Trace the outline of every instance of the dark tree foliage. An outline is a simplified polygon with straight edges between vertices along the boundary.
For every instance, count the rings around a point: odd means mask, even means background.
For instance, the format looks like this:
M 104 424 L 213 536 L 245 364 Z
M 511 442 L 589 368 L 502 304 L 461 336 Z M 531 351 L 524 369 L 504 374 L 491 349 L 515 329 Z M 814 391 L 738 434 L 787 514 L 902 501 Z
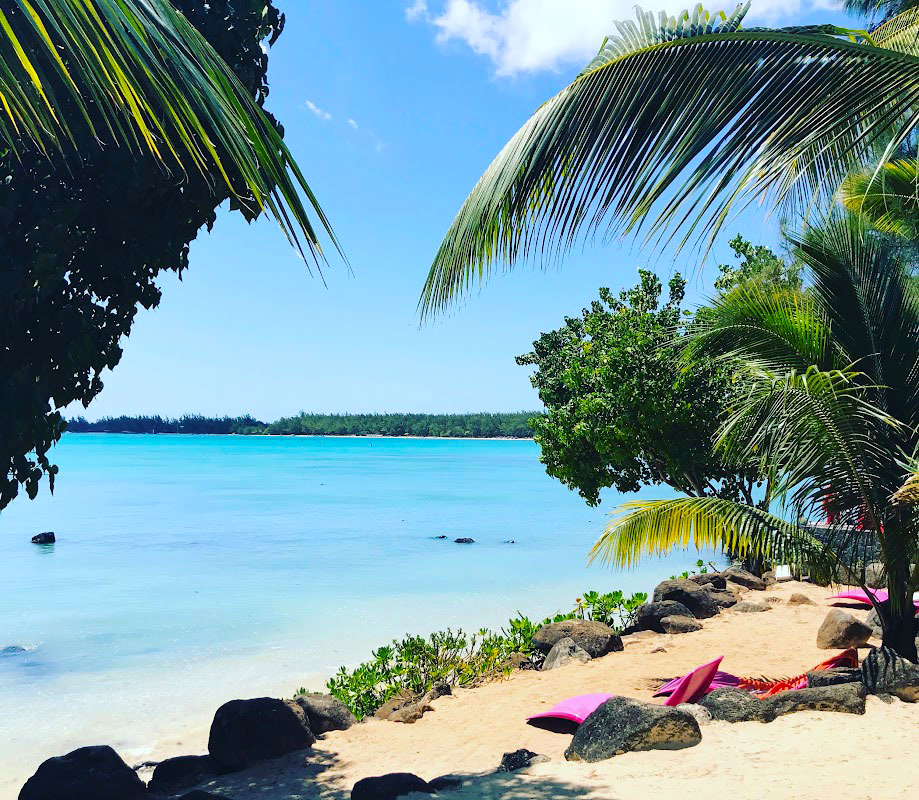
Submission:
M 138 309 L 156 307 L 161 296 L 154 280 L 163 269 L 181 273 L 188 265 L 189 244 L 202 226 L 213 226 L 216 208 L 230 196 L 224 180 L 208 180 L 198 172 L 167 169 L 151 156 L 142 156 L 90 138 L 83 128 L 75 131 L 77 159 L 26 151 L 18 161 L 10 153 L 0 154 L 0 251 L 4 260 L 0 272 L 0 429 L 0 509 L 9 503 L 23 486 L 30 497 L 37 495 L 42 474 L 48 474 L 51 490 L 57 470 L 47 455 L 66 427 L 59 409 L 74 401 L 87 405 L 102 390 L 101 371 L 115 367 L 121 356 L 120 338 L 128 334 Z M 189 18 L 262 105 L 267 94 L 267 59 L 260 42 L 279 36 L 284 20 L 269 0 L 174 0 L 175 6 Z M 14 29 L 24 24 L 18 4 L 2 4 Z M 233 207 L 253 219 L 256 205 L 234 201 Z
M 666 484 L 690 496 L 735 497 L 752 504 L 757 475 L 724 464 L 712 451 L 722 411 L 732 394 L 731 373 L 709 361 L 694 363 L 684 370 L 676 360 L 689 318 L 681 308 L 686 283 L 678 274 L 670 280 L 668 299 L 661 304 L 662 283 L 654 274 L 640 269 L 640 284 L 616 297 L 607 289 L 600 289 L 600 299 L 558 329 L 541 335 L 531 353 L 518 357 L 518 364 L 536 366 L 532 381 L 548 413 L 531 421 L 547 472 L 581 494 L 590 505 L 598 505 L 602 488 L 614 487 L 621 492 L 634 492 L 646 484 Z
M 210 434 L 240 434 L 264 431 L 265 423 L 249 415 L 234 417 L 210 417 L 190 414 L 174 419 L 158 415 L 148 416 L 129 416 L 105 417 L 91 423 L 82 417 L 67 421 L 67 431 L 77 433 L 93 432 L 104 433 L 155 433 Z
M 532 434 L 528 423 L 534 412 L 496 413 L 483 412 L 464 414 L 416 414 L 400 413 L 378 414 L 312 414 L 302 413 L 267 424 L 249 416 L 210 418 L 198 415 L 186 415 L 176 420 L 159 416 L 105 417 L 91 423 L 81 417 L 69 421 L 66 428 L 70 432 L 143 433 L 246 434 L 292 435 L 351 435 L 514 438 L 530 438 Z
M 528 422 L 533 412 L 503 413 L 492 413 L 482 412 L 463 414 L 412 414 L 408 413 L 323 415 L 302 413 L 296 416 L 281 419 L 267 426 L 265 432 L 271 434 L 354 435 L 459 437 L 485 437 L 530 438 L 532 434 Z

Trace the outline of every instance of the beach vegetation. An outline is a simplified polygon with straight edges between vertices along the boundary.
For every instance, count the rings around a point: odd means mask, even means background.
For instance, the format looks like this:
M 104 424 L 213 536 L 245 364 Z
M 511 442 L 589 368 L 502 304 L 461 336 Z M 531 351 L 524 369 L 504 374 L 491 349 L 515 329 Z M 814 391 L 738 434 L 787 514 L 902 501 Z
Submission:
M 576 600 L 573 610 L 555 614 L 538 623 L 519 613 L 497 632 L 483 628 L 473 633 L 449 629 L 432 633 L 428 636 L 409 635 L 372 651 L 372 658 L 350 669 L 343 666 L 327 681 L 327 690 L 346 705 L 359 719 L 371 715 L 386 702 L 401 693 L 419 697 L 439 684 L 463 687 L 472 687 L 507 675 L 521 665 L 538 666 L 543 658 L 531 640 L 541 626 L 572 619 L 591 619 L 605 623 L 618 632 L 633 624 L 638 607 L 647 600 L 647 594 L 640 592 L 627 596 L 621 591 L 608 592 L 586 591 Z M 297 694 L 307 693 L 307 688 L 301 687 Z
M 875 558 L 882 564 L 889 600 L 873 602 L 880 617 L 884 643 L 911 661 L 917 661 L 914 594 L 919 588 L 919 508 L 910 502 L 919 445 L 919 292 L 904 250 L 876 232 L 860 217 L 839 211 L 820 225 L 809 226 L 789 239 L 806 270 L 806 291 L 771 289 L 758 284 L 743 284 L 716 300 L 682 352 L 689 363 L 703 354 L 736 368 L 746 388 L 721 417 L 714 447 L 726 461 L 770 474 L 773 493 L 768 506 L 756 507 L 719 497 L 693 497 L 624 503 L 592 551 L 591 557 L 628 567 L 646 554 L 662 554 L 691 543 L 700 548 L 723 547 L 732 552 L 791 566 L 820 580 L 866 584 L 866 565 Z
M 139 309 L 151 309 L 159 304 L 158 276 L 169 270 L 181 275 L 188 266 L 189 245 L 202 227 L 212 228 L 218 207 L 226 202 L 250 221 L 264 213 L 273 217 L 307 263 L 318 270 L 325 263 L 320 238 L 335 243 L 329 223 L 283 139 L 280 124 L 262 108 L 268 94 L 267 47 L 282 33 L 283 17 L 270 0 L 45 0 L 4 2 L 0 35 L 0 89 L 4 110 L 0 115 L 0 179 L 3 183 L 1 242 L 5 263 L 0 305 L 0 472 L 0 509 L 21 491 L 34 498 L 45 475 L 52 492 L 57 469 L 49 455 L 66 426 L 59 410 L 72 403 L 87 405 L 102 390 L 102 374 L 117 365 Z

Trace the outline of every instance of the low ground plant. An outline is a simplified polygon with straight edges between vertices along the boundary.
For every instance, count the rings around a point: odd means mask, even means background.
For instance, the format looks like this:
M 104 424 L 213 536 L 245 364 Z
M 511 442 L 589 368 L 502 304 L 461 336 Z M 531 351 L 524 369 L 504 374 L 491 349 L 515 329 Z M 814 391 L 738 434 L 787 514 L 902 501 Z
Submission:
M 410 635 L 372 651 L 372 659 L 350 669 L 343 666 L 327 682 L 327 691 L 346 704 L 359 719 L 373 714 L 379 707 L 398 694 L 420 696 L 442 682 L 452 686 L 471 687 L 508 675 L 515 667 L 537 667 L 544 658 L 531 641 L 537 630 L 545 625 L 570 619 L 588 619 L 602 622 L 619 631 L 631 624 L 638 607 L 648 598 L 645 593 L 637 593 L 627 597 L 620 590 L 604 594 L 589 590 L 576 600 L 575 608 L 537 622 L 520 613 L 497 632 L 483 628 L 474 633 L 449 629 L 432 633 L 428 636 Z M 306 693 L 306 688 L 300 688 L 297 693 Z

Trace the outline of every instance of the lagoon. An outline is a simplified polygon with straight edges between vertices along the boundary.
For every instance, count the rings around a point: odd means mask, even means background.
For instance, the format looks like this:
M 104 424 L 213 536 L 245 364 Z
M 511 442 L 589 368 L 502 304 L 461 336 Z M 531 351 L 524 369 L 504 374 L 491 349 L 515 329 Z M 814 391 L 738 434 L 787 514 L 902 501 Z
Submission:
M 53 496 L 44 488 L 36 502 L 20 497 L 0 515 L 0 646 L 21 645 L 28 651 L 0 656 L 0 755 L 5 765 L 0 797 L 14 797 L 20 783 L 45 758 L 85 744 L 111 743 L 129 760 L 142 760 L 157 739 L 190 735 L 208 722 L 218 704 L 235 697 L 293 693 L 299 686 L 319 689 L 339 665 L 356 663 L 393 636 L 447 627 L 499 626 L 518 610 L 535 617 L 569 609 L 583 589 L 649 590 L 660 578 L 684 569 L 698 557 L 694 551 L 647 563 L 626 574 L 587 564 L 584 556 L 620 497 L 609 491 L 597 510 L 545 474 L 533 441 L 298 437 L 67 434 L 52 455 L 62 470 Z M 59 541 L 48 548 L 31 544 L 31 535 L 53 529 Z M 667 488 L 647 489 L 643 497 L 668 496 Z M 456 537 L 473 537 L 473 545 L 453 544 Z

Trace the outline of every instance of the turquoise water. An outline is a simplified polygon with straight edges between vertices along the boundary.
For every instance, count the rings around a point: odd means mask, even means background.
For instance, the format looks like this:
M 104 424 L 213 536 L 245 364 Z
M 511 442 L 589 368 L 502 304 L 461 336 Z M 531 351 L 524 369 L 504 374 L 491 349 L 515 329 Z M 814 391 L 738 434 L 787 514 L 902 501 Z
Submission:
M 585 555 L 618 498 L 608 494 L 601 512 L 544 474 L 533 442 L 356 438 L 295 438 L 68 434 L 53 454 L 62 471 L 53 498 L 45 490 L 35 502 L 19 499 L 0 515 L 0 549 L 4 578 L 0 592 L 0 646 L 21 645 L 29 652 L 0 657 L 0 745 L 26 768 L 67 746 L 115 739 L 132 752 L 142 753 L 144 741 L 206 718 L 221 701 L 248 693 L 292 691 L 302 684 L 319 688 L 330 671 L 365 657 L 370 648 L 400 634 L 443 627 L 499 625 L 518 609 L 536 617 L 570 607 L 574 597 L 586 588 L 648 590 L 660 577 L 685 568 L 697 555 L 681 554 L 625 575 L 586 565 Z M 31 534 L 54 529 L 59 541 L 49 548 L 32 545 Z M 473 546 L 452 543 L 460 535 L 474 538 Z M 160 730 L 142 712 L 156 715 Z

